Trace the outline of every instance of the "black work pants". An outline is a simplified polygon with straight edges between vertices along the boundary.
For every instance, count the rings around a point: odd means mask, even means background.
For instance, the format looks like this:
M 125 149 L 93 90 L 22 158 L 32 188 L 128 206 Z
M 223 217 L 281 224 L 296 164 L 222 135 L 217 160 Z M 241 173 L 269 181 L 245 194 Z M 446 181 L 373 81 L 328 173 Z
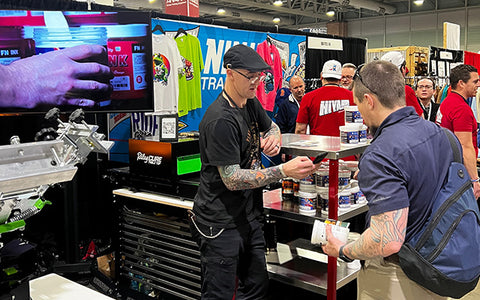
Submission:
M 230 229 L 226 229 L 218 236 L 214 238 L 209 237 L 214 236 L 222 229 L 218 228 L 211 228 L 196 221 L 199 230 L 203 232 L 206 237 L 199 233 L 199 232 L 191 222 L 191 228 L 192 236 L 199 246 L 201 255 L 202 281 L 202 300 L 225 300 L 262 299 L 266 298 L 268 289 L 268 274 L 266 269 L 265 252 L 265 242 L 262 227 L 259 221 L 255 220 L 247 224 Z

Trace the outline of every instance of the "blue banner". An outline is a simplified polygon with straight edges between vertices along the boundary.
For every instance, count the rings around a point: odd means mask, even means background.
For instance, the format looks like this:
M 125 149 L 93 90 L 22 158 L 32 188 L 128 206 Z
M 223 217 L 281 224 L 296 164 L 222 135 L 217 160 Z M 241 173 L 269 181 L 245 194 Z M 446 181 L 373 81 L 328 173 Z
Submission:
M 256 49 L 257 45 L 265 41 L 268 37 L 271 43 L 273 43 L 279 51 L 282 61 L 283 77 L 285 82 L 283 86 L 288 86 L 287 82 L 291 76 L 295 74 L 304 77 L 305 66 L 304 66 L 306 46 L 306 37 L 302 35 L 273 34 L 269 33 L 230 29 L 222 27 L 157 19 L 152 19 L 152 29 L 157 25 L 161 26 L 168 36 L 175 37 L 179 28 L 183 28 L 187 33 L 196 36 L 199 40 L 202 52 L 204 67 L 201 73 L 201 87 L 202 107 L 191 111 L 186 115 L 179 119 L 181 128 L 180 131 L 193 131 L 197 130 L 200 122 L 206 110 L 209 106 L 217 97 L 223 89 L 226 71 L 223 67 L 223 55 L 229 48 L 237 44 L 241 43 Z

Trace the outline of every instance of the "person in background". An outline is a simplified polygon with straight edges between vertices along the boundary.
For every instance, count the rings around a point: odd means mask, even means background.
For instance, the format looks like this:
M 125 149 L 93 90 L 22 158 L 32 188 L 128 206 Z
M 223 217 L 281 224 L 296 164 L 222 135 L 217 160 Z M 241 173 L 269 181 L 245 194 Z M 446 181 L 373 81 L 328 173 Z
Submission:
M 297 116 L 301 101 L 305 93 L 305 84 L 303 80 L 300 76 L 294 75 L 289 79 L 289 89 L 291 93 L 286 101 L 284 101 L 279 105 L 278 114 L 277 112 L 276 122 L 280 129 L 281 133 L 295 133 L 296 121 Z
M 404 79 L 397 66 L 389 62 L 377 60 L 367 64 L 362 68 L 354 82 L 353 90 L 355 101 L 366 125 L 370 127 L 374 133 L 374 138 L 360 158 L 358 178 L 359 185 L 368 202 L 367 228 L 356 241 L 345 244 L 333 236 L 330 224 L 326 229 L 327 243 L 322 246 L 324 252 L 330 256 L 339 257 L 348 262 L 353 259 L 366 260 L 357 277 L 357 300 L 384 299 L 423 299 L 448 299 L 437 295 L 409 279 L 400 267 L 398 254 L 404 241 L 409 239 L 430 216 L 436 189 L 445 177 L 453 158 L 453 151 L 444 130 L 433 123 L 418 117 L 414 109 L 405 105 L 405 96 Z
M 406 62 L 404 57 L 401 52 L 395 51 L 390 51 L 383 55 L 379 60 L 390 62 L 397 66 L 404 78 L 408 72 L 408 70 L 406 66 Z M 405 86 L 406 105 L 414 107 L 417 114 L 423 118 L 423 110 L 419 104 L 414 90 L 410 86 L 406 85 Z
M 478 126 L 472 110 L 467 101 L 468 97 L 475 97 L 477 90 L 480 85 L 479 77 L 477 69 L 472 66 L 463 64 L 453 68 L 450 72 L 450 82 L 452 90 L 441 104 L 436 117 L 436 123 L 454 132 L 461 144 L 463 149 L 463 157 L 465 166 L 473 182 L 474 193 L 476 198 L 480 197 L 480 187 L 479 178 L 477 170 L 477 159 L 478 155 L 477 136 Z
M 357 68 L 354 64 L 350 63 L 346 63 L 342 66 L 342 70 L 341 85 L 342 87 L 348 89 L 348 90 L 352 90 L 353 78 L 355 74 L 355 72 Z
M 345 124 L 344 107 L 354 105 L 352 92 L 347 89 L 340 87 L 340 80 L 342 76 L 342 67 L 339 61 L 332 60 L 325 62 L 322 69 L 321 78 L 323 86 L 315 90 L 305 94 L 300 105 L 295 132 L 297 134 L 305 134 L 308 126 L 310 127 L 310 134 L 316 135 L 335 136 L 340 136 L 340 132 L 339 127 Z
M 434 101 L 435 83 L 431 78 L 423 78 L 418 81 L 416 85 L 416 95 L 421 106 L 423 110 L 424 119 L 435 122 L 437 112 L 440 105 Z
M 241 43 L 232 47 L 224 54 L 223 64 L 226 69 L 226 77 L 224 89 L 206 111 L 199 126 L 200 138 L 200 152 L 202 165 L 200 173 L 200 183 L 190 215 L 190 226 L 193 239 L 197 242 L 200 251 L 202 276 L 201 299 L 257 299 L 263 299 L 267 296 L 268 282 L 265 254 L 265 243 L 261 220 L 263 213 L 262 187 L 286 177 L 303 178 L 313 173 L 318 168 L 308 157 L 300 156 L 278 166 L 261 169 L 261 151 L 268 156 L 278 155 L 280 148 L 281 135 L 278 127 L 267 115 L 255 95 L 260 81 L 264 79 L 263 71 L 271 68 L 253 49 Z
M 44 105 L 56 106 L 61 105 L 67 105 L 83 107 L 93 107 L 97 101 L 108 99 L 113 89 L 109 79 L 114 78 L 109 66 L 93 62 L 88 62 L 89 58 L 103 56 L 107 62 L 107 53 L 105 47 L 98 45 L 81 45 L 73 47 L 54 51 L 18 60 L 8 65 L 0 65 L 0 81 L 2 85 L 0 92 L 0 107 L 32 108 Z

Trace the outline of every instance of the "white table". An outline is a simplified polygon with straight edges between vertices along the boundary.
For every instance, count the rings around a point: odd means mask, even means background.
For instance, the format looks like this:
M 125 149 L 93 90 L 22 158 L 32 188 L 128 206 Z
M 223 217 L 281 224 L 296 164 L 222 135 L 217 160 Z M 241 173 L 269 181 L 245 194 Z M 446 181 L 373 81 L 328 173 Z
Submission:
M 30 295 L 30 299 L 35 300 L 83 300 L 87 299 L 94 300 L 114 300 L 114 299 L 77 283 L 67 279 L 54 273 L 53 273 L 34 279 L 29 282 Z

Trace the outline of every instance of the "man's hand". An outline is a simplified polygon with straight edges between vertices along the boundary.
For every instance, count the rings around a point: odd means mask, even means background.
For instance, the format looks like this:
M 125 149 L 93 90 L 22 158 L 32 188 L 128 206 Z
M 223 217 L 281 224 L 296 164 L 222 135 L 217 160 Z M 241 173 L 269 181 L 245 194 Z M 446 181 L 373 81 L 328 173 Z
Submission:
M 326 234 L 327 244 L 323 245 L 322 246 L 323 252 L 328 255 L 330 256 L 337 257 L 339 256 L 339 250 L 342 245 L 344 245 L 344 243 L 342 242 L 333 235 L 331 227 L 331 224 L 326 224 Z
M 476 181 L 478 182 L 474 182 L 473 185 L 474 193 L 476 199 L 477 197 L 477 200 L 480 196 L 480 182 Z
M 308 157 L 304 156 L 299 156 L 283 164 L 283 171 L 287 177 L 290 177 L 298 179 L 302 179 L 313 173 L 318 169 L 320 164 L 315 165 Z
M 108 66 L 95 62 L 101 58 L 104 63 L 108 62 L 106 50 L 102 45 L 81 45 L 54 51 L 18 60 L 0 70 L 0 76 L 4 87 L 11 91 L 2 91 L 1 95 L 0 106 L 10 106 L 30 108 L 40 105 L 60 105 L 93 106 L 96 101 L 107 100 L 112 90 L 109 80 L 114 77 Z M 9 81 L 4 81 L 6 77 Z
M 271 157 L 279 154 L 280 152 L 280 140 L 279 140 L 273 135 L 271 135 L 265 138 L 261 138 L 261 143 L 260 147 L 263 149 L 263 153 Z

